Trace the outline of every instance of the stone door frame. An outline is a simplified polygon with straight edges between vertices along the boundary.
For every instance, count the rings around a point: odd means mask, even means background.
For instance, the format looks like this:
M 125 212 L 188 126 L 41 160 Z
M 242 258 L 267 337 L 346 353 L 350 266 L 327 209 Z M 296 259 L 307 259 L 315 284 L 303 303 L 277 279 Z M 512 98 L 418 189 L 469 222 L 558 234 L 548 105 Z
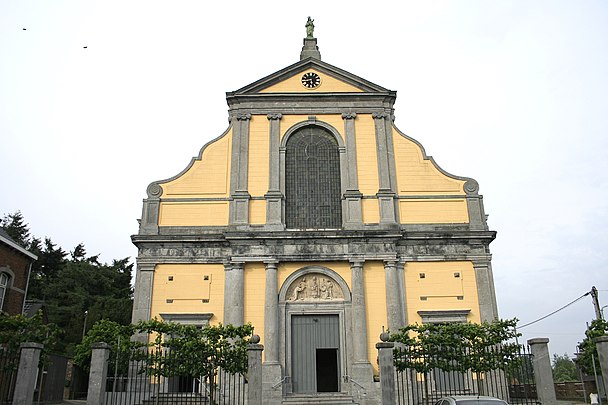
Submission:
M 279 320 L 280 340 L 279 361 L 283 365 L 284 375 L 286 377 L 285 394 L 294 394 L 291 378 L 292 374 L 292 356 L 291 352 L 292 332 L 292 327 L 291 323 L 293 315 L 338 315 L 340 335 L 339 339 L 340 345 L 339 350 L 340 384 L 340 393 L 348 392 L 349 384 L 344 384 L 342 377 L 348 375 L 352 361 L 352 339 L 350 335 L 352 331 L 351 312 L 351 293 L 349 287 L 341 276 L 329 268 L 314 265 L 303 267 L 293 272 L 283 283 L 279 292 Z M 290 301 L 287 295 L 290 286 L 300 277 L 309 274 L 319 274 L 333 280 L 340 289 L 344 298 L 339 300 L 297 301 Z

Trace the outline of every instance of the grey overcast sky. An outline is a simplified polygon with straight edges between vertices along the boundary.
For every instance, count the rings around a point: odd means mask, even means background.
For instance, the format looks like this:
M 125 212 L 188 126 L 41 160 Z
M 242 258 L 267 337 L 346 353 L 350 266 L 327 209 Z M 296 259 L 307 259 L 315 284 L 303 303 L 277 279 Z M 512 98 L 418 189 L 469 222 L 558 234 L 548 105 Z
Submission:
M 225 94 L 298 61 L 307 15 L 314 17 L 322 60 L 398 92 L 395 123 L 399 129 L 418 140 L 445 171 L 478 180 L 491 228 L 499 233 L 491 248 L 500 315 L 504 318 L 518 317 L 522 325 L 548 314 L 598 286 L 601 305 L 608 304 L 607 248 L 608 116 L 608 2 L 602 0 L 438 1 L 228 1 L 224 2 L 133 0 L 0 0 L 0 20 L 0 215 L 21 210 L 35 236 L 49 236 L 67 251 L 83 241 L 89 254 L 100 253 L 103 261 L 137 255 L 129 236 L 135 233 L 147 184 L 179 173 L 205 144 L 228 128 Z M 521 330 L 524 338 L 549 337 L 551 352 L 572 354 L 594 315 L 591 299 L 586 297 L 557 314 Z

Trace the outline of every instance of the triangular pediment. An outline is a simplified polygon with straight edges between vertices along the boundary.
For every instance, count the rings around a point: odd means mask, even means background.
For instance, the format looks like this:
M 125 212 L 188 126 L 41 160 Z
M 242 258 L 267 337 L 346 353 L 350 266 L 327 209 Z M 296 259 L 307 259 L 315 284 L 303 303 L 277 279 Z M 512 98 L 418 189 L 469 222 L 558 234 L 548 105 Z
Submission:
M 228 93 L 228 95 L 243 95 L 279 93 L 386 93 L 391 91 L 346 71 L 314 58 L 307 58 L 250 84 L 238 90 Z M 319 76 L 320 80 L 320 84 L 313 88 L 307 88 L 302 83 L 302 76 L 307 73 L 313 73 Z

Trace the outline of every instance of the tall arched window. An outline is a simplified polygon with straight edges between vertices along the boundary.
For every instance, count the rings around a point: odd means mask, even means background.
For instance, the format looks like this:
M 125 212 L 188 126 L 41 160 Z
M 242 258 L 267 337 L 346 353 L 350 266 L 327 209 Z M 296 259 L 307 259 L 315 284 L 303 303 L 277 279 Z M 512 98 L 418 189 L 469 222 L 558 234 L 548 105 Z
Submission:
M 9 276 L 5 273 L 0 273 L 0 311 L 3 310 L 4 303 L 9 285 L 9 280 L 10 280 Z
M 290 136 L 286 144 L 285 157 L 285 164 L 286 228 L 291 229 L 336 229 L 341 227 L 342 223 L 341 206 L 340 160 L 338 145 L 332 134 L 320 127 L 312 125 L 298 130 Z

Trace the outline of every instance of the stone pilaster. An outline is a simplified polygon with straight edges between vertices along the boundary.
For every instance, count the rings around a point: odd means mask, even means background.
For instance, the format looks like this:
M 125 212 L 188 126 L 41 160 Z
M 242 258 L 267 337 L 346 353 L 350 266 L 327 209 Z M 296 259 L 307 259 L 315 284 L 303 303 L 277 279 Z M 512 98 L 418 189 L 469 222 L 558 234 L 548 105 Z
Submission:
M 266 222 L 267 228 L 276 229 L 283 229 L 282 216 L 282 208 L 283 194 L 281 193 L 280 186 L 280 121 L 282 118 L 282 114 L 278 113 L 268 114 L 267 117 L 270 122 L 269 131 L 269 187 L 268 192 L 264 196 L 266 200 L 267 217 Z
M 480 316 L 481 321 L 491 322 L 498 318 L 498 313 L 494 285 L 493 274 L 490 260 L 486 261 L 474 261 L 473 264 L 476 276 L 477 284 L 477 291 L 479 304 Z
M 403 321 L 403 326 L 409 325 L 408 324 L 407 305 L 407 301 L 405 283 L 405 262 L 401 260 L 396 263 L 397 274 L 399 285 L 400 290 L 399 294 L 401 298 L 402 303 L 401 307 L 402 313 L 401 318 Z
M 223 323 L 238 326 L 243 325 L 244 321 L 244 263 L 239 262 L 224 263 L 225 271 L 224 302 L 224 312 Z
M 347 178 L 346 190 L 344 194 L 346 202 L 346 213 L 345 228 L 358 228 L 362 226 L 362 211 L 361 202 L 362 194 L 358 188 L 358 175 L 356 149 L 356 142 L 355 127 L 356 113 L 349 112 L 342 114 L 344 124 L 346 139 L 347 168 L 346 172 Z
M 231 193 L 230 225 L 247 226 L 249 222 L 249 201 L 251 197 L 248 192 L 248 183 L 249 127 L 251 114 L 238 114 L 233 119 L 232 153 L 231 166 L 231 185 L 230 189 Z
M 136 323 L 140 321 L 148 321 L 151 317 L 151 303 L 156 263 L 143 263 L 138 260 L 136 274 L 134 293 L 134 298 L 132 316 L 132 323 Z M 146 340 L 145 334 L 139 334 L 134 336 L 134 339 L 142 342 Z
M 384 262 L 385 274 L 386 296 L 388 328 L 391 332 L 395 332 L 399 329 L 405 326 L 403 298 L 401 294 L 401 289 L 399 279 L 399 273 L 397 267 L 397 261 L 388 260 Z
M 379 179 L 379 189 L 377 195 L 380 212 L 380 224 L 389 225 L 396 225 L 396 211 L 395 200 L 396 194 L 391 183 L 391 167 L 388 161 L 393 158 L 389 152 L 389 144 L 386 121 L 391 116 L 387 113 L 381 112 L 371 114 L 374 119 L 376 135 L 377 158 Z

